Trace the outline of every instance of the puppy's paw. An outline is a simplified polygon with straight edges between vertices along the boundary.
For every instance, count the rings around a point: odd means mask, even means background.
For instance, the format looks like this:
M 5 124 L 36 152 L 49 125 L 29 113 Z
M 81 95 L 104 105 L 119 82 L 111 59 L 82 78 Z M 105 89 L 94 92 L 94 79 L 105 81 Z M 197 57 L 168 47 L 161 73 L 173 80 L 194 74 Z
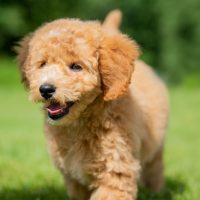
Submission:
M 136 199 L 135 195 L 131 195 L 130 193 L 125 192 L 115 189 L 105 187 L 101 187 L 99 188 L 95 191 L 94 192 L 91 197 L 90 200 L 136 200 Z

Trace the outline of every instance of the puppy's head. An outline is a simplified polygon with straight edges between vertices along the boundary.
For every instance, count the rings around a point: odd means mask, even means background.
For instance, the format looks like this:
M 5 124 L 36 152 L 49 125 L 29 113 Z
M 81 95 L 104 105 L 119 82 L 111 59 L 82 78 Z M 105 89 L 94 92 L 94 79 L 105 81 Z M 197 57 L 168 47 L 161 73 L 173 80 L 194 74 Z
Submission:
M 106 28 L 102 26 L 97 22 L 82 22 L 78 20 L 66 20 L 62 19 L 46 24 L 24 39 L 20 44 L 18 51 L 18 60 L 23 82 L 30 92 L 30 98 L 34 101 L 44 103 L 44 108 L 48 121 L 55 124 L 67 124 L 71 123 L 80 116 L 95 99 L 102 96 L 102 100 L 106 101 L 113 100 L 122 95 L 126 92 L 133 71 L 134 61 L 137 57 L 138 53 L 136 44 L 126 36 L 121 34 L 117 31 L 111 30 L 106 26 Z

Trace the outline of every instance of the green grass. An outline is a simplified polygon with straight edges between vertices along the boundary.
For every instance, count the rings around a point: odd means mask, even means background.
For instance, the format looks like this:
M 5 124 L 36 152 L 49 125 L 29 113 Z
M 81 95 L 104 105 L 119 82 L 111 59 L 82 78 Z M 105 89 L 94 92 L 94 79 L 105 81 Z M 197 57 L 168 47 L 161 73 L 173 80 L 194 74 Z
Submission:
M 1 113 L 0 118 L 0 200 L 48 200 L 67 199 L 66 193 L 64 187 L 61 176 L 54 167 L 48 155 L 42 126 L 43 118 L 42 114 L 40 110 L 40 105 L 36 105 L 28 101 L 28 97 L 20 83 L 18 74 L 14 62 L 7 59 L 0 59 L 0 109 Z M 199 160 L 200 147 L 200 89 L 194 85 L 192 80 L 192 87 L 186 80 L 185 84 L 170 89 L 171 103 L 171 116 L 169 129 L 166 144 L 165 159 L 166 169 L 165 173 L 166 181 L 166 189 L 159 195 L 151 193 L 141 187 L 138 200 L 198 200 L 200 197 L 200 158 Z

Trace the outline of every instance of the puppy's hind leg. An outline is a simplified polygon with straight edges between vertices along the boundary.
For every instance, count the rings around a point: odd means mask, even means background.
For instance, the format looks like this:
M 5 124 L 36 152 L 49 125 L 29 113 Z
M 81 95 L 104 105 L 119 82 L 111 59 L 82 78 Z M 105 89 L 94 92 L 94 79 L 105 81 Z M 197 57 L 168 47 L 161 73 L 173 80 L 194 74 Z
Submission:
M 149 189 L 154 192 L 159 192 L 163 189 L 164 185 L 164 178 L 163 174 L 164 170 L 163 159 L 163 146 L 155 155 L 152 161 L 146 164 L 144 168 L 143 167 L 142 177 L 142 181 L 145 187 Z

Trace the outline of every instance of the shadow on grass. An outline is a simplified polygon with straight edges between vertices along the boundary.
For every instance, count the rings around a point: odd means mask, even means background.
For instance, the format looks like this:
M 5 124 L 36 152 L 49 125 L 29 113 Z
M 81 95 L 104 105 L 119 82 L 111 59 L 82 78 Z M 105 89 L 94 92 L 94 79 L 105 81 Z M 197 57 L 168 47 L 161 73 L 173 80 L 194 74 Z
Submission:
M 174 200 L 175 196 L 183 193 L 186 187 L 185 183 L 183 181 L 175 179 L 167 178 L 166 181 L 165 189 L 160 193 L 155 193 L 151 192 L 144 188 L 140 188 L 138 196 L 138 200 L 170 200 Z
M 66 192 L 64 188 L 56 188 L 52 186 L 46 186 L 42 187 L 43 186 L 36 188 L 28 188 L 30 187 L 17 189 L 11 188 L 6 188 L 0 189 L 0 200 L 69 200 L 67 197 Z
M 16 189 L 8 188 L 0 189 L 0 200 L 61 200 L 61 199 L 65 200 L 69 200 L 67 197 L 66 192 L 64 188 L 56 188 L 52 186 L 44 186 L 46 187 L 34 188 L 26 188 Z M 162 193 L 158 194 L 157 194 L 150 192 L 143 188 L 140 188 L 138 196 L 138 200 L 173 200 L 174 198 L 177 194 L 181 194 L 184 192 L 185 188 L 186 187 L 184 183 L 178 180 L 168 179 L 166 181 L 166 187 Z

